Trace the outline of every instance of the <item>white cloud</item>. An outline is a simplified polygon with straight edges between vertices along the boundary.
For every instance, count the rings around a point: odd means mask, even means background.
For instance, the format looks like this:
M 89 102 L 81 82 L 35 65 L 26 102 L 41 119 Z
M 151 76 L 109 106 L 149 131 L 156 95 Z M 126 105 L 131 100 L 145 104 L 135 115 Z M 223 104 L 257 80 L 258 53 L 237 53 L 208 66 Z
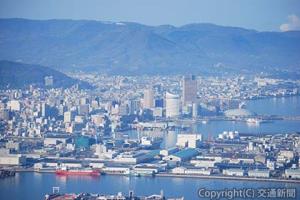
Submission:
M 288 22 L 281 25 L 280 26 L 280 30 L 283 31 L 287 31 L 300 30 L 300 18 L 297 16 L 293 14 L 294 15 L 289 15 L 288 18 Z

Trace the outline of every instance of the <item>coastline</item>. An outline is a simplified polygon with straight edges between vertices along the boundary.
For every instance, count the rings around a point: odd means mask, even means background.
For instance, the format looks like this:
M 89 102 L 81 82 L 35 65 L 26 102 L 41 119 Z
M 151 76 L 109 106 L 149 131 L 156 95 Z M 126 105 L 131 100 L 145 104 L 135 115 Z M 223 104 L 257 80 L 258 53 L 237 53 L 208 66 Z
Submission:
M 300 179 L 288 179 L 268 178 L 264 178 L 248 177 L 228 176 L 213 175 L 213 176 L 202 175 L 192 174 L 183 174 L 163 173 L 158 173 L 153 176 L 151 175 L 145 175 L 141 176 L 151 177 L 155 178 L 156 177 L 185 178 L 191 178 L 210 179 L 227 180 L 246 181 L 250 181 L 257 182 L 255 181 L 264 182 L 273 182 L 292 183 L 296 183 L 300 184 Z M 55 173 L 55 170 L 44 170 L 40 171 L 36 170 L 32 169 L 16 169 L 15 171 L 18 173 Z M 104 175 L 125 176 L 131 176 L 131 175 L 119 173 L 107 173 Z
M 284 179 L 268 178 L 270 179 L 264 178 L 247 177 L 229 176 L 215 176 L 197 175 L 178 174 L 164 173 L 160 173 L 155 175 L 155 176 L 162 177 L 169 177 L 188 178 L 196 178 L 211 179 L 230 180 L 238 180 L 249 181 L 253 181 L 274 182 L 295 183 L 299 183 L 300 185 L 300 180 L 292 179 Z

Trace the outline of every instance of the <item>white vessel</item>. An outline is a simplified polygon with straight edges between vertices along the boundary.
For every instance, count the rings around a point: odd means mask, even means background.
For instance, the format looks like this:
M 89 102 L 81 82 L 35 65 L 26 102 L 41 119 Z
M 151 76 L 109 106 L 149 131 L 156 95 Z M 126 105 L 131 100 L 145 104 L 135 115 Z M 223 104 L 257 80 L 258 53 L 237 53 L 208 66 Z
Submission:
M 255 118 L 250 118 L 246 120 L 247 123 L 251 125 L 252 124 L 258 125 L 263 121 L 261 119 Z

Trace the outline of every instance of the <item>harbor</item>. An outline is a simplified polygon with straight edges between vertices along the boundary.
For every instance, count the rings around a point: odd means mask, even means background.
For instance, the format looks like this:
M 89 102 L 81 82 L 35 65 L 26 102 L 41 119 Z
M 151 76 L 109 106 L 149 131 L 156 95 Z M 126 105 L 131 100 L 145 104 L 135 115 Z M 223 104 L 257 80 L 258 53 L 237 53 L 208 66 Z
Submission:
M 32 168 L 23 169 L 21 168 L 17 168 L 14 173 L 22 173 L 51 174 L 55 174 L 60 177 L 64 177 L 70 176 L 74 177 L 79 176 L 86 176 L 100 179 L 105 176 L 114 176 L 137 177 L 149 177 L 156 178 L 160 177 L 179 178 L 187 178 L 200 179 L 233 180 L 241 181 L 264 182 L 274 182 L 285 183 L 300 184 L 300 179 L 293 179 L 279 178 L 281 177 L 275 178 L 252 177 L 242 176 L 235 176 L 215 175 L 193 174 L 177 174 L 169 172 L 169 173 L 164 172 L 162 173 L 149 173 L 137 174 L 136 172 L 132 172 L 126 168 L 118 168 L 107 170 L 99 170 L 100 174 L 93 172 L 83 173 L 79 173 L 75 172 L 75 173 L 70 172 L 70 173 L 65 172 L 63 173 L 59 173 L 54 169 L 48 169 L 36 170 Z
M 82 193 L 101 194 L 117 194 L 118 192 L 122 192 L 122 194 L 128 194 L 128 191 L 133 190 L 136 195 L 141 196 L 149 196 L 153 194 L 159 194 L 162 189 L 166 197 L 184 197 L 185 200 L 194 200 L 198 198 L 197 192 L 199 188 L 204 187 L 213 189 L 232 188 L 293 188 L 300 189 L 300 184 L 297 182 L 282 182 L 262 181 L 258 180 L 254 181 L 241 180 L 225 179 L 215 179 L 210 177 L 204 178 L 189 178 L 188 176 L 178 175 L 172 177 L 159 175 L 154 177 L 150 176 L 143 176 L 139 177 L 120 175 L 104 175 L 99 177 L 87 176 L 58 176 L 53 173 L 41 173 L 26 172 L 22 173 L 16 173 L 16 177 L 12 178 L 2 179 L 0 182 L 1 193 L 0 191 L 0 199 L 28 199 L 44 199 L 46 194 L 53 194 L 52 187 L 55 186 L 60 187 L 60 193 L 65 194 L 69 194 L 73 193 L 78 194 Z

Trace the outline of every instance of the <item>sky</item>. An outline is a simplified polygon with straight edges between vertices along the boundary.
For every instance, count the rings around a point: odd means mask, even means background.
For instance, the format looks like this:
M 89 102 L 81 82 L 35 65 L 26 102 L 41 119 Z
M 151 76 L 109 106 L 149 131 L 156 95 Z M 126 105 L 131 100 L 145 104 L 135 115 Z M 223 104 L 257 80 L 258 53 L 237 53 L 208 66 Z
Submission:
M 0 18 L 16 18 L 39 19 L 85 19 L 107 21 L 125 21 L 136 22 L 148 25 L 155 25 L 170 24 L 175 26 L 179 26 L 191 23 L 211 23 L 220 25 L 241 27 L 263 31 L 281 31 L 300 30 L 300 0 L 0 0 Z

